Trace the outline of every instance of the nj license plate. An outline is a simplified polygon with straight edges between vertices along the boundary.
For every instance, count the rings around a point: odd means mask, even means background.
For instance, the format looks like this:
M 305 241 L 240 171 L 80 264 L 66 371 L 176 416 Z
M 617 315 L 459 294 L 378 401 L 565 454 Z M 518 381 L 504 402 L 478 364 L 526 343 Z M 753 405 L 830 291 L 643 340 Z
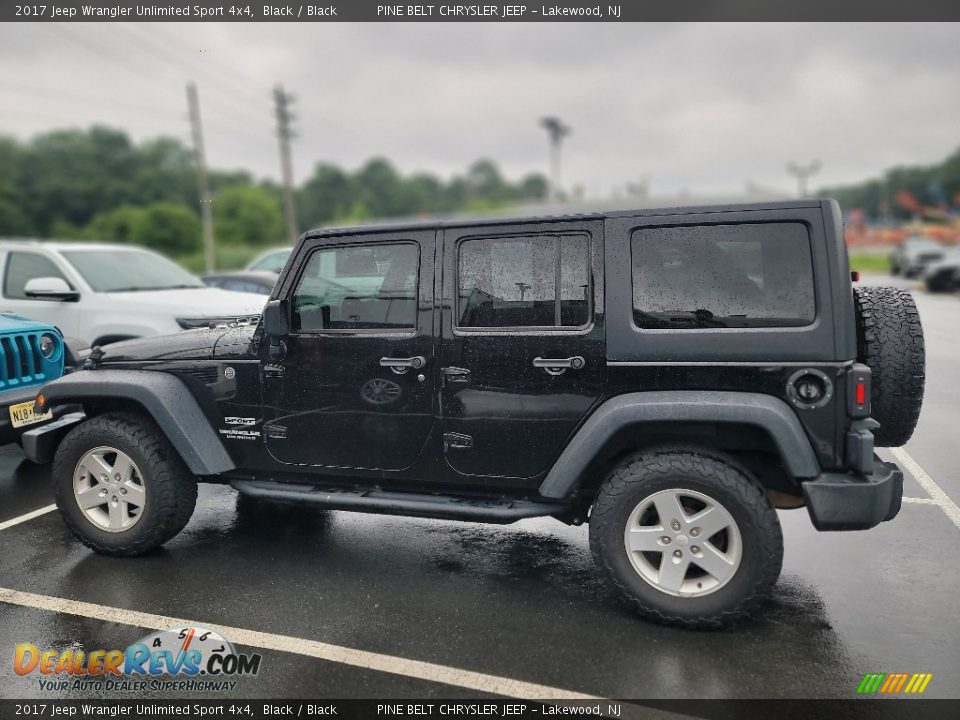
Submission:
M 32 399 L 31 401 L 16 404 L 9 406 L 9 411 L 12 427 L 17 428 L 38 423 L 53 418 L 51 409 L 42 414 L 37 414 L 34 410 L 35 403 Z

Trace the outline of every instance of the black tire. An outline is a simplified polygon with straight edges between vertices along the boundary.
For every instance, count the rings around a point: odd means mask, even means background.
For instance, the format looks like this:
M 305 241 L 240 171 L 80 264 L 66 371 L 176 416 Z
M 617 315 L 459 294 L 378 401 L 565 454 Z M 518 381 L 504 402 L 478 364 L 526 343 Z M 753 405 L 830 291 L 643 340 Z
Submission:
M 92 418 L 73 429 L 61 443 L 54 460 L 52 474 L 56 503 L 66 523 L 80 541 L 98 553 L 114 556 L 136 556 L 157 548 L 180 532 L 190 519 L 196 503 L 198 484 L 180 456 L 161 431 L 149 418 L 133 413 L 109 413 Z M 140 473 L 145 499 L 141 516 L 129 529 L 113 532 L 100 528 L 83 513 L 74 494 L 74 473 L 84 455 L 89 451 L 101 447 L 107 447 L 122 451 L 133 461 Z
M 871 416 L 881 424 L 874 432 L 874 442 L 879 447 L 898 447 L 907 443 L 912 436 L 918 420 L 923 400 L 925 377 L 925 347 L 921 321 L 913 298 L 908 292 L 892 287 L 856 287 L 854 291 L 858 360 L 871 368 Z
M 685 448 L 661 448 L 645 450 L 624 460 L 602 483 L 590 515 L 590 542 L 595 561 L 630 604 L 643 618 L 657 623 L 695 629 L 715 629 L 745 617 L 767 596 L 779 577 L 783 555 L 783 539 L 777 515 L 760 487 L 731 459 L 708 450 Z M 659 491 L 676 490 L 700 492 L 722 507 L 732 518 L 739 532 L 741 549 L 739 565 L 728 581 L 708 594 L 689 596 L 672 595 L 649 582 L 635 567 L 625 543 L 627 523 L 635 509 Z M 687 570 L 685 578 L 702 571 L 694 567 Z M 666 519 L 656 518 L 654 522 L 666 528 Z M 671 547 L 680 548 L 681 539 L 679 534 Z M 715 534 L 721 544 L 726 538 Z

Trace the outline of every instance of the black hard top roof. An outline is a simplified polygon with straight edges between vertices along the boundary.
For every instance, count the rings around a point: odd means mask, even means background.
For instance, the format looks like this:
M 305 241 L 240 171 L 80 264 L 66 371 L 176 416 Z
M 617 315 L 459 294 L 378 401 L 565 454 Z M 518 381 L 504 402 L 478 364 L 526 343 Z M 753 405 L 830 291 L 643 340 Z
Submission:
M 448 227 L 473 227 L 505 222 L 526 223 L 540 223 L 569 220 L 594 220 L 610 218 L 661 215 L 707 214 L 716 212 L 777 210 L 782 209 L 800 209 L 820 207 L 823 201 L 819 199 L 802 199 L 758 202 L 651 208 L 583 211 L 579 212 L 562 212 L 563 207 L 544 205 L 539 208 L 525 208 L 529 213 L 510 212 L 496 214 L 462 217 L 437 217 L 419 220 L 389 220 L 361 225 L 312 229 L 303 234 L 302 239 L 317 238 L 340 235 L 378 232 L 382 233 L 438 229 Z M 547 211 L 541 214 L 528 214 L 540 209 Z

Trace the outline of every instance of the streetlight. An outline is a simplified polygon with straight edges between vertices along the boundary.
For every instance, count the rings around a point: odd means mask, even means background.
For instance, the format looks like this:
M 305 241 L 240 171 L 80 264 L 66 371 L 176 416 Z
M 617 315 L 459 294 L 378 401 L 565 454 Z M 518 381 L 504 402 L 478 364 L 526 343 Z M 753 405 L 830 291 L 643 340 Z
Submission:
M 820 170 L 821 164 L 819 160 L 814 160 L 806 165 L 799 165 L 791 160 L 788 164 L 786 170 L 797 178 L 798 192 L 798 197 L 806 197 L 807 193 L 807 182 L 809 178 Z
M 555 202 L 559 201 L 561 189 L 561 143 L 564 137 L 571 133 L 571 128 L 555 117 L 543 117 L 539 124 L 547 130 L 550 144 L 551 166 L 550 181 L 548 197 Z

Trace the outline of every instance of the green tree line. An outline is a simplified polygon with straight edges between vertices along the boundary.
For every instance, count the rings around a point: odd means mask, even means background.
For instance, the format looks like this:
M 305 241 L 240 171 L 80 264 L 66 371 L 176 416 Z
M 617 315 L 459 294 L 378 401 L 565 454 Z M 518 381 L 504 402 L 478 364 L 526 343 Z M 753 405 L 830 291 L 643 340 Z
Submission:
M 907 219 L 914 213 L 898 201 L 897 194 L 905 190 L 923 206 L 960 209 L 960 148 L 943 161 L 932 165 L 895 167 L 886 171 L 882 177 L 869 180 L 862 183 L 821 189 L 819 195 L 836 198 L 844 209 L 860 208 L 869 216 L 877 217 L 888 216 L 900 219 Z
M 0 135 L 0 237 L 28 237 L 112 241 L 143 245 L 164 252 L 198 271 L 202 263 L 201 234 L 196 170 L 191 149 L 177 139 L 162 137 L 135 144 L 122 130 L 99 126 L 84 130 L 58 130 L 42 134 L 26 142 Z M 515 183 L 505 179 L 492 161 L 479 159 L 465 173 L 446 180 L 427 173 L 403 175 L 385 158 L 373 158 L 353 172 L 325 162 L 317 164 L 310 177 L 296 191 L 298 229 L 377 218 L 485 210 L 544 197 L 547 180 L 534 173 Z M 248 172 L 212 170 L 210 176 L 219 267 L 239 266 L 262 248 L 286 243 L 280 188 L 275 182 L 255 180 Z

